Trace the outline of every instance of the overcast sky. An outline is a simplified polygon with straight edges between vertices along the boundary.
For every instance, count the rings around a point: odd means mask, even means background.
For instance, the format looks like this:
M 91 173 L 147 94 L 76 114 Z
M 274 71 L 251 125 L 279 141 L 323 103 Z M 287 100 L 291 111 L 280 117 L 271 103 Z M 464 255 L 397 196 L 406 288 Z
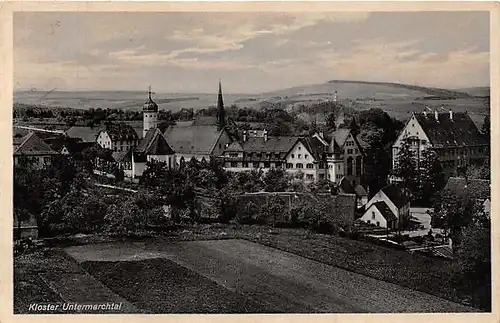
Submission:
M 225 93 L 255 93 L 275 90 L 297 85 L 314 84 L 336 79 L 397 82 L 451 88 L 489 85 L 489 12 L 325 13 L 71 13 L 66 12 L 42 13 L 14 13 L 14 84 L 16 89 L 119 90 L 144 90 L 151 84 L 155 92 L 214 92 L 217 88 L 217 80 L 222 78 Z

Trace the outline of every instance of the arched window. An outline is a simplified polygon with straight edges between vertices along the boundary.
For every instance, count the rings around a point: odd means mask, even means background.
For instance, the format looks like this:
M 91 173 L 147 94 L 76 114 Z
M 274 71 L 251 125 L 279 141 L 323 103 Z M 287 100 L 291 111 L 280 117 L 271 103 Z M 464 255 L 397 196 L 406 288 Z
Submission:
M 347 175 L 353 175 L 353 167 L 354 159 L 350 156 L 349 158 L 348 156 L 347 163 Z
M 311 169 L 315 168 L 313 167 L 315 166 L 311 163 L 308 163 L 306 166 L 306 168 Z
M 356 159 L 356 175 L 359 176 L 361 175 L 362 171 L 362 160 L 361 156 L 357 156 Z
M 296 166 L 296 168 L 302 169 L 303 168 L 303 164 L 301 163 L 297 163 Z

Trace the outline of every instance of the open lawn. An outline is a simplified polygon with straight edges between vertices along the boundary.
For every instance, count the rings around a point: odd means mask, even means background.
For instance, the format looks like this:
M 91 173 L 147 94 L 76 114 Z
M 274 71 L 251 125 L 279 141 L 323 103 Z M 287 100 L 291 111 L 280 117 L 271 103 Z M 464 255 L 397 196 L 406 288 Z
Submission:
M 139 261 L 95 262 L 86 262 L 81 265 L 95 277 L 106 284 L 106 286 L 127 299 L 137 307 L 148 313 L 263 313 L 276 312 L 272 308 L 264 306 L 228 289 L 224 288 L 213 281 L 197 273 L 179 265 L 167 259 L 157 258 Z
M 244 240 L 231 239 L 225 240 L 196 241 L 172 243 L 158 242 L 139 244 L 129 244 L 117 243 L 71 247 L 65 250 L 76 259 L 83 262 L 85 268 L 105 285 L 140 308 L 157 313 L 233 313 L 272 312 L 305 313 L 422 312 L 456 312 L 473 311 L 473 309 L 436 297 L 311 260 L 289 253 Z M 256 306 L 255 301 L 266 306 Z M 130 259 L 143 259 L 136 262 Z
M 33 302 L 58 302 L 70 300 L 84 302 L 86 296 L 90 301 L 94 294 L 126 303 L 125 309 L 130 312 L 224 313 L 301 312 L 388 312 L 479 311 L 457 303 L 470 299 L 471 292 L 459 287 L 456 282 L 457 265 L 453 262 L 400 251 L 364 242 L 333 236 L 310 233 L 304 230 L 269 228 L 257 226 L 199 225 L 175 232 L 169 236 L 125 242 L 111 239 L 104 243 L 102 237 L 86 237 L 75 244 L 75 240 L 66 240 L 64 252 L 60 243 L 47 246 L 45 250 L 15 258 L 15 313 L 26 313 L 28 305 Z M 71 289 L 63 286 L 71 279 L 81 282 L 80 295 L 71 295 Z

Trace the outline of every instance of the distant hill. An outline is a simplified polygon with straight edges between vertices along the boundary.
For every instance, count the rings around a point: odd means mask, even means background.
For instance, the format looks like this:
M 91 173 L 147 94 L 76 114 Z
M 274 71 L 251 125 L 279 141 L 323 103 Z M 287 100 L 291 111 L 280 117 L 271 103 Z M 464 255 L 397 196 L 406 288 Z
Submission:
M 302 106 L 310 106 L 333 99 L 337 91 L 337 101 L 349 109 L 360 110 L 375 108 L 380 108 L 393 117 L 403 120 L 408 118 L 414 111 L 421 111 L 427 107 L 434 109 L 452 109 L 456 111 L 467 111 L 475 121 L 482 121 L 485 115 L 489 115 L 489 107 L 484 98 L 485 93 L 489 93 L 489 88 L 449 89 L 443 89 L 395 83 L 334 80 L 324 83 L 299 86 L 276 91 L 252 95 L 244 94 L 224 94 L 224 101 L 226 108 L 235 103 L 238 107 L 261 108 L 274 106 L 296 112 Z M 113 108 L 139 110 L 147 99 L 147 93 L 136 91 L 88 91 L 84 92 L 56 91 L 20 91 L 14 93 L 14 102 L 20 103 L 77 108 L 81 109 L 96 108 Z M 174 112 L 184 108 L 191 108 L 197 110 L 214 106 L 217 100 L 217 94 L 158 93 L 153 96 L 161 109 L 167 109 Z
M 490 87 L 473 87 L 469 88 L 462 88 L 457 90 L 468 94 L 471 96 L 480 97 L 489 97 L 490 95 Z

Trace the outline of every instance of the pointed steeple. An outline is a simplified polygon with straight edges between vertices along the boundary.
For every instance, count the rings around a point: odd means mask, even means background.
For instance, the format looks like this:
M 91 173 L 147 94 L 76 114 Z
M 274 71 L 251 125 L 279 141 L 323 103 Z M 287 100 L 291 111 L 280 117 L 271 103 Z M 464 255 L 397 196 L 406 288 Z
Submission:
M 218 93 L 217 110 L 217 129 L 220 130 L 225 127 L 225 115 L 223 99 L 221 83 L 221 81 L 219 78 L 219 89 Z

